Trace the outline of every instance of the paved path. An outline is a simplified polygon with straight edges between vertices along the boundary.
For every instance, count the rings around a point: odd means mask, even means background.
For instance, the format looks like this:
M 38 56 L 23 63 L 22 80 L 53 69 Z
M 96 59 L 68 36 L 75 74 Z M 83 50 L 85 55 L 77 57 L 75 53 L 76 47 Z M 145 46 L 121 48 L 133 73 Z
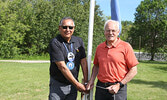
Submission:
M 0 60 L 0 62 L 13 62 L 26 63 L 50 63 L 50 61 L 44 60 Z

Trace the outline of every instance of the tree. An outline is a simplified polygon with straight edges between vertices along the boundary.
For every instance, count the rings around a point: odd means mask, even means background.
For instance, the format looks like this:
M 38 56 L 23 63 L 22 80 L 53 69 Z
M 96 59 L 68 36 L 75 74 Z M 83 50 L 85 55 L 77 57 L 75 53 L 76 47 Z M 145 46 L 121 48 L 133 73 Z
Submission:
M 9 58 L 14 57 L 14 56 L 19 54 L 20 52 L 20 45 L 23 43 L 24 37 L 26 33 L 29 29 L 29 26 L 23 23 L 22 24 L 22 20 L 24 20 L 24 16 L 22 16 L 25 9 L 21 9 L 19 8 L 23 8 L 24 4 L 23 2 L 19 4 L 20 0 L 17 1 L 15 1 L 6 3 L 1 2 L 0 13 L 0 49 L 0 56 L 4 58 Z
M 129 32 L 131 28 L 133 25 L 134 24 L 130 21 L 121 21 L 122 27 L 122 29 L 120 37 L 122 40 L 127 41 L 129 42 L 129 38 L 128 38 L 130 33 L 131 32 Z
M 136 10 L 135 17 L 134 27 L 132 27 L 131 32 L 131 38 L 133 43 L 131 44 L 137 43 L 139 40 L 139 36 L 143 37 L 142 38 L 142 48 L 144 48 L 144 50 L 150 53 L 151 53 L 151 59 L 149 60 L 154 60 L 154 57 L 155 53 L 159 52 L 160 48 L 164 47 L 167 42 L 167 6 L 167 0 L 143 0 L 139 6 L 138 6 Z
M 89 12 L 90 0 L 0 0 L 0 52 L 0 57 L 5 58 L 10 58 L 19 55 L 40 55 L 48 53 L 48 47 L 49 41 L 53 38 L 58 34 L 59 34 L 58 28 L 59 22 L 63 17 L 68 16 L 73 18 L 75 22 L 75 26 L 76 24 L 74 35 L 78 36 L 82 38 L 85 44 L 86 50 L 87 50 L 88 33 L 89 19 Z M 93 52 L 94 52 L 97 45 L 103 41 L 102 37 L 104 32 L 103 28 L 104 22 L 102 15 L 102 11 L 99 10 L 99 6 L 97 4 L 95 7 L 94 25 Z

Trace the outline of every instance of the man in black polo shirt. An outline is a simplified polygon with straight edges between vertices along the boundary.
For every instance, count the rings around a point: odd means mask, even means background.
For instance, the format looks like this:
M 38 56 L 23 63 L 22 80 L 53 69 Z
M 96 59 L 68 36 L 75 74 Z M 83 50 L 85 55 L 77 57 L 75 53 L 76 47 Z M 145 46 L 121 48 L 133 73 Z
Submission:
M 84 85 L 78 82 L 78 78 L 79 68 L 81 64 L 85 84 L 88 80 L 88 72 L 86 56 L 83 42 L 81 38 L 74 36 L 73 35 L 74 30 L 75 26 L 74 21 L 72 18 L 68 17 L 64 17 L 60 22 L 59 26 L 59 30 L 60 34 L 55 38 L 51 40 L 50 45 L 50 87 L 49 100 L 76 100 L 77 96 L 77 90 L 79 90 L 81 92 L 87 91 Z

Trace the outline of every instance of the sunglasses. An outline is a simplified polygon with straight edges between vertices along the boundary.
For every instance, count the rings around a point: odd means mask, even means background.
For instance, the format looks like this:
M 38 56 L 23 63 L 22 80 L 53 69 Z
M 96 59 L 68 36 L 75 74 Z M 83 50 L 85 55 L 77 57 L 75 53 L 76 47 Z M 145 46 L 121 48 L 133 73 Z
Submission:
M 69 29 L 73 29 L 74 27 L 75 26 L 62 26 L 63 29 L 67 29 L 67 27 L 69 27 Z

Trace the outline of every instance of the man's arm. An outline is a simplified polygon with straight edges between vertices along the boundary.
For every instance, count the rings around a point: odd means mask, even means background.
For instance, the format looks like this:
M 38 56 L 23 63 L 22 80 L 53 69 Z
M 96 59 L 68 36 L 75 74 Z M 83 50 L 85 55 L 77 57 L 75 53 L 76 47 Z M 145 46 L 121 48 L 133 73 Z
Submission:
M 98 65 L 94 65 L 92 71 L 91 77 L 86 87 L 88 91 L 89 90 L 92 89 L 94 86 L 94 81 L 97 75 L 99 70 L 99 66 Z
M 133 78 L 137 73 L 137 66 L 135 66 L 131 68 L 125 77 L 121 82 L 121 83 L 126 84 L 131 80 L 133 79 Z
M 66 78 L 68 80 L 81 92 L 86 90 L 85 86 L 77 81 L 74 77 L 70 71 L 67 67 L 64 61 L 60 61 L 56 62 L 56 63 L 59 69 Z
M 125 77 L 121 82 L 123 84 L 127 84 L 130 80 L 134 79 L 133 78 L 137 73 L 137 66 L 135 66 L 131 68 Z M 117 93 L 120 88 L 120 84 L 118 83 L 115 85 L 113 85 L 106 88 L 110 90 L 108 91 L 113 94 Z
M 88 82 L 88 69 L 87 62 L 86 58 L 82 58 L 84 59 L 81 59 L 81 65 L 84 78 L 84 83 Z

